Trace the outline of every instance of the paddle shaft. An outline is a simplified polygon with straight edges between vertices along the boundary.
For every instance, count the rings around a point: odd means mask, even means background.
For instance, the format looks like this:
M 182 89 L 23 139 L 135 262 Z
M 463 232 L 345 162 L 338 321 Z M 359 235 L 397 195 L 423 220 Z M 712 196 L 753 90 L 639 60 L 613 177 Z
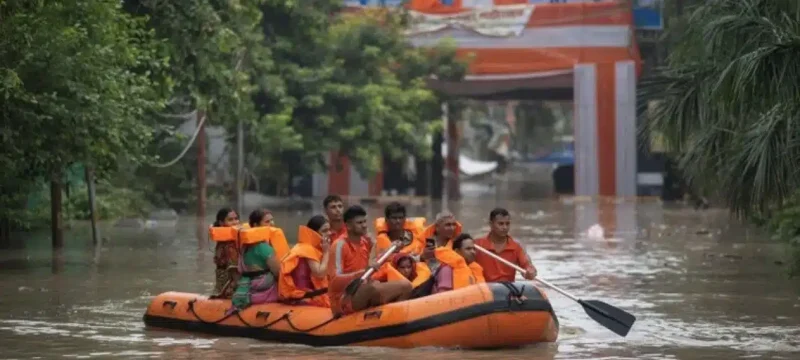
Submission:
M 523 274 L 527 271 L 494 253 L 478 245 L 474 245 L 476 249 L 500 262 L 514 269 Z M 581 300 L 568 292 L 553 284 L 545 280 L 538 278 L 534 279 L 539 282 L 569 298 L 575 301 Z
M 398 249 L 398 245 L 393 245 L 376 261 L 376 265 L 380 265 L 384 263 L 389 257 L 393 255 L 394 252 Z M 375 267 L 370 267 L 360 278 L 362 281 L 368 279 L 375 271 Z

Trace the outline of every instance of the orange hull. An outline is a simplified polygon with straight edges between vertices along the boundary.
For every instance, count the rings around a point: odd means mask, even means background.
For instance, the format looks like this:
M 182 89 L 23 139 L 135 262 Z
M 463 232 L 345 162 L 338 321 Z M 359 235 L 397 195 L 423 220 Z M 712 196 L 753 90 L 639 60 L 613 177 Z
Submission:
M 558 320 L 543 292 L 530 284 L 512 283 L 487 283 L 407 301 L 385 305 L 334 319 L 327 308 L 278 304 L 266 304 L 253 306 L 237 314 L 225 317 L 225 312 L 230 306 L 229 300 L 211 300 L 196 294 L 169 292 L 158 295 L 150 304 L 144 317 L 146 326 L 199 332 L 223 336 L 246 337 L 269 341 L 317 346 L 340 346 L 344 345 L 404 348 L 423 347 L 495 348 L 516 347 L 534 343 L 555 341 L 558 335 Z

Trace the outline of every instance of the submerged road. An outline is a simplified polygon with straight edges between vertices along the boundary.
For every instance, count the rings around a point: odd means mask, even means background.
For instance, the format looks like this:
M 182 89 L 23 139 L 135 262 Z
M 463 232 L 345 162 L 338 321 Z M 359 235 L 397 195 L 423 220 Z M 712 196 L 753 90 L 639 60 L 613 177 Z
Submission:
M 132 230 L 104 228 L 102 233 L 107 239 L 101 248 L 93 250 L 88 229 L 80 224 L 66 235 L 67 246 L 61 259 L 52 260 L 47 232 L 27 235 L 24 249 L 0 251 L 0 359 L 96 358 L 101 359 L 167 358 L 174 359 L 423 359 L 734 359 L 795 359 L 800 358 L 800 281 L 789 279 L 780 265 L 782 248 L 761 232 L 733 222 L 724 210 L 697 212 L 690 208 L 653 204 L 596 205 L 553 202 L 501 203 L 512 211 L 512 235 L 525 244 L 542 277 L 583 298 L 603 300 L 635 314 L 639 318 L 627 338 L 620 338 L 588 318 L 580 306 L 553 291 L 547 291 L 562 325 L 559 342 L 503 351 L 468 351 L 433 349 L 402 350 L 358 348 L 323 348 L 265 343 L 241 338 L 219 338 L 144 328 L 141 318 L 152 296 L 170 290 L 206 293 L 213 287 L 212 250 L 199 251 L 191 218 L 181 219 L 176 234 L 157 235 Z M 482 236 L 489 230 L 486 222 L 492 201 L 467 200 L 455 211 L 469 232 Z M 292 240 L 298 226 L 312 215 L 308 212 L 276 214 L 276 219 Z M 431 216 L 427 209 L 410 209 L 412 215 Z

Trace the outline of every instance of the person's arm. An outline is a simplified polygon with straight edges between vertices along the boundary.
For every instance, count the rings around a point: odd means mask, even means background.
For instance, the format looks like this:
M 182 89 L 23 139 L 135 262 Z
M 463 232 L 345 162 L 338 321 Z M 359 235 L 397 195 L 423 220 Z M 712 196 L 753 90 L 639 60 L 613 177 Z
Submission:
M 329 241 L 326 239 L 322 239 L 322 245 L 323 255 L 320 261 L 318 262 L 311 260 L 307 261 L 310 269 L 313 276 L 317 278 L 323 278 L 327 275 L 326 271 L 328 267 L 328 265 L 330 254 Z
M 436 275 L 436 286 L 437 292 L 449 291 L 453 289 L 453 272 L 451 267 L 442 265 L 442 266 L 438 271 Z
M 527 271 L 524 275 L 524 278 L 528 280 L 533 280 L 537 275 L 537 271 L 535 267 L 532 263 L 529 256 L 524 249 L 520 249 L 518 253 L 518 262 L 519 266 Z
M 255 249 L 252 249 L 261 257 L 266 258 L 266 264 L 268 269 L 273 275 L 278 276 L 280 273 L 280 263 L 277 258 L 275 251 L 267 242 L 263 242 L 258 244 L 257 244 Z
M 280 263 L 277 258 L 277 256 L 274 252 L 271 256 L 267 258 L 267 265 L 269 269 L 272 274 L 277 276 L 280 272 Z
M 373 239 L 375 238 L 369 237 L 370 241 L 371 247 L 368 259 L 368 263 L 370 267 L 374 267 L 376 264 L 377 258 L 378 258 L 377 254 L 378 250 L 377 241 Z

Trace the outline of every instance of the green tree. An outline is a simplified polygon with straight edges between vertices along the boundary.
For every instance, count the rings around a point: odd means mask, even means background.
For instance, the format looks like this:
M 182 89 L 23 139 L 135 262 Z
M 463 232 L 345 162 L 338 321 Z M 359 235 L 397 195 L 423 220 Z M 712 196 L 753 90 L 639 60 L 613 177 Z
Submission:
M 643 85 L 643 98 L 661 100 L 644 131 L 661 133 L 692 183 L 708 189 L 715 189 L 735 213 L 743 215 L 769 210 L 798 188 L 798 174 L 795 163 L 798 158 L 798 131 L 792 126 L 798 120 L 800 64 L 793 60 L 800 52 L 800 44 L 796 40 L 800 34 L 800 2 L 785 0 L 712 0 L 694 9 L 688 16 L 685 27 L 672 30 L 679 32 L 681 40 L 672 48 L 667 67 Z
M 35 186 L 36 179 L 45 178 L 59 185 L 62 172 L 73 163 L 91 163 L 101 172 L 113 169 L 120 157 L 135 162 L 142 161 L 153 129 L 141 119 L 146 115 L 161 108 L 160 87 L 154 74 L 163 66 L 152 33 L 146 30 L 142 21 L 132 18 L 122 10 L 119 1 L 107 0 L 85 1 L 74 0 L 34 1 L 0 1 L 0 107 L 2 117 L 0 163 L 4 168 L 0 178 L 3 189 L 0 199 L 0 217 L 6 225 L 23 218 L 19 212 L 23 207 L 27 192 Z
M 294 131 L 281 134 L 280 140 L 274 141 L 258 133 L 277 131 L 269 126 L 252 132 L 248 148 L 255 149 L 261 173 L 298 175 L 309 173 L 324 160 L 329 151 L 336 150 L 348 156 L 363 174 L 370 175 L 378 170 L 382 157 L 398 158 L 405 154 L 430 155 L 430 146 L 425 143 L 427 136 L 440 125 L 438 121 L 441 97 L 426 87 L 426 80 L 433 76 L 448 80 L 460 80 L 466 72 L 466 62 L 456 58 L 455 44 L 446 43 L 433 49 L 416 49 L 408 43 L 404 34 L 406 16 L 400 11 L 385 11 L 331 14 L 341 11 L 338 1 L 321 0 L 298 4 L 290 2 L 269 1 L 264 8 L 264 30 L 275 61 L 275 73 L 281 76 L 285 92 L 264 88 L 258 98 L 259 108 L 278 124 L 290 124 Z
M 697 187 L 717 194 L 735 214 L 747 218 L 762 217 L 779 219 L 778 229 L 782 237 L 790 236 L 799 247 L 800 226 L 788 226 L 799 223 L 795 217 L 798 196 L 791 196 L 799 190 L 800 178 L 796 165 L 800 159 L 800 115 L 800 62 L 796 61 L 800 53 L 800 2 L 791 0 L 709 0 L 693 8 L 681 22 L 682 26 L 670 28 L 673 43 L 667 65 L 657 75 L 643 84 L 641 95 L 643 100 L 659 100 L 644 129 L 644 135 L 660 134 L 690 182 Z

